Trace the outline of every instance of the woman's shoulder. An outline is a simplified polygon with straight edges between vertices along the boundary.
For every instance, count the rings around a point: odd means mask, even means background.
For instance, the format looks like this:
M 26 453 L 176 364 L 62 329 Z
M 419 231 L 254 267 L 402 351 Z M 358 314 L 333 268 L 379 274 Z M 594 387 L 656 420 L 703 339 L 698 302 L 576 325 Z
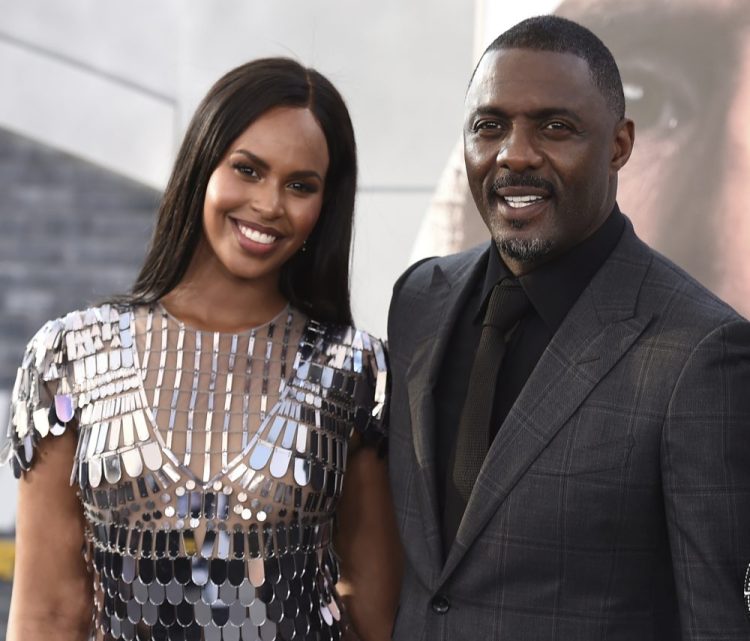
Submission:
M 373 350 L 377 347 L 384 349 L 384 342 L 373 334 L 352 324 L 340 323 L 310 319 L 308 321 L 308 329 L 326 341 L 338 343 L 342 345 L 355 347 L 360 349 Z
M 132 343 L 130 338 L 133 307 L 126 305 L 103 304 L 69 312 L 63 316 L 47 321 L 28 342 L 11 395 L 9 423 L 6 442 L 0 453 L 0 463 L 6 462 L 14 452 L 14 471 L 18 477 L 22 471 L 30 468 L 37 442 L 48 435 L 58 436 L 64 433 L 80 404 L 86 381 L 103 372 L 114 359 L 106 352 L 113 351 Z M 122 352 L 122 363 L 127 351 Z
M 367 331 L 350 324 L 317 321 L 310 319 L 308 323 L 308 331 L 321 349 L 321 353 L 330 355 L 338 352 L 345 361 L 349 362 L 348 357 L 355 356 L 350 361 L 352 368 L 356 371 L 360 371 L 366 359 L 372 362 L 373 369 L 383 371 L 387 370 L 386 344 L 380 339 Z M 361 354 L 362 359 L 356 357 Z
M 388 370 L 386 346 L 383 341 L 366 331 L 351 325 L 308 321 L 308 331 L 316 337 L 312 340 L 313 354 L 307 364 L 303 363 L 298 371 L 303 377 L 308 376 L 325 381 L 327 376 L 331 378 L 333 387 L 348 391 L 355 406 L 354 417 L 357 431 L 366 436 L 365 441 L 379 442 L 385 434 L 384 417 L 388 386 Z
M 111 341 L 113 336 L 128 330 L 130 323 L 130 313 L 133 308 L 128 305 L 105 304 L 70 311 L 65 315 L 46 321 L 32 337 L 27 344 L 21 367 L 23 369 L 33 368 L 46 380 L 58 377 L 57 367 L 63 362 L 79 359 L 92 354 L 101 349 L 103 343 Z
M 80 331 L 98 325 L 103 325 L 121 322 L 121 318 L 128 318 L 134 307 L 128 304 L 104 303 L 100 305 L 96 305 L 74 310 L 44 323 L 34 336 L 32 340 L 51 333 L 62 333 L 74 331 Z

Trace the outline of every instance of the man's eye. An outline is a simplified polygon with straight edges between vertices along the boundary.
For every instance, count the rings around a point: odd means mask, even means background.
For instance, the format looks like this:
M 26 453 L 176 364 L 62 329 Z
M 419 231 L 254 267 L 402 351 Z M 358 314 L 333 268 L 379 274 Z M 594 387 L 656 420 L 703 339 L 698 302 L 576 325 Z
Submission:
M 497 129 L 501 126 L 497 121 L 491 120 L 481 120 L 474 123 L 473 129 L 475 132 L 484 131 L 489 131 Z
M 545 124 L 544 128 L 548 130 L 555 131 L 567 131 L 572 128 L 566 123 L 559 121 L 552 121 Z

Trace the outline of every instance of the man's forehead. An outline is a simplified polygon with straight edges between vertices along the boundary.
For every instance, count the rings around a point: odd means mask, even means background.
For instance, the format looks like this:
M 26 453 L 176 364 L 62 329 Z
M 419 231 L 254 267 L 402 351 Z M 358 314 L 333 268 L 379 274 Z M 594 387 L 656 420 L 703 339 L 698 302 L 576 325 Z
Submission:
M 477 74 L 495 73 L 500 63 L 508 69 L 516 67 L 523 68 L 528 68 L 529 64 L 537 64 L 541 67 L 552 65 L 559 65 L 569 68 L 577 68 L 581 70 L 588 70 L 588 62 L 573 52 L 564 52 L 526 47 L 503 47 L 485 52 L 477 68 Z
M 522 48 L 503 48 L 487 52 L 480 62 L 466 96 L 466 107 L 471 110 L 488 106 L 496 100 L 509 98 L 516 102 L 545 103 L 553 96 L 560 102 L 565 94 L 576 103 L 589 101 L 594 94 L 599 94 L 592 80 L 588 64 L 584 59 L 572 53 Z
M 550 67 L 558 68 L 566 75 L 576 75 L 580 78 L 590 79 L 590 73 L 588 63 L 582 58 L 573 53 L 525 48 L 509 47 L 489 51 L 485 53 L 477 68 L 468 93 L 472 90 L 475 85 L 491 86 L 506 81 L 509 76 L 516 78 L 519 72 L 522 77 L 528 77 L 536 73 L 547 73 Z

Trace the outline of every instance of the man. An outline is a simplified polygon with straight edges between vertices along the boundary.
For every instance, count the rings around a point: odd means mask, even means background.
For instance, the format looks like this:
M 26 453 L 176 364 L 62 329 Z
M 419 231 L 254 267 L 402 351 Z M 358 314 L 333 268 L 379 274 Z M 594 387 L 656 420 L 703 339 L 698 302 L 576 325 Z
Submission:
M 590 31 L 565 19 L 547 16 L 526 20 L 498 37 L 479 61 L 466 96 L 464 151 L 470 189 L 493 241 L 472 251 L 414 264 L 395 285 L 389 323 L 392 376 L 390 459 L 393 493 L 407 560 L 400 607 L 394 630 L 394 641 L 463 639 L 655 641 L 749 638 L 750 627 L 743 608 L 743 576 L 750 558 L 750 324 L 671 263 L 642 244 L 616 204 L 617 176 L 632 153 L 634 123 L 625 117 L 622 84 L 612 54 Z
M 619 181 L 618 202 L 631 219 L 639 236 L 677 263 L 745 316 L 750 316 L 750 261 L 746 260 L 750 237 L 750 217 L 747 213 L 750 167 L 750 133 L 743 125 L 750 106 L 750 3 L 744 0 L 683 0 L 674 3 L 661 0 L 562 0 L 555 13 L 582 23 L 605 41 L 616 58 L 625 89 L 628 114 L 638 124 L 638 144 Z M 415 257 L 460 251 L 488 238 L 466 184 L 461 157 L 452 155 L 424 220 L 414 252 Z

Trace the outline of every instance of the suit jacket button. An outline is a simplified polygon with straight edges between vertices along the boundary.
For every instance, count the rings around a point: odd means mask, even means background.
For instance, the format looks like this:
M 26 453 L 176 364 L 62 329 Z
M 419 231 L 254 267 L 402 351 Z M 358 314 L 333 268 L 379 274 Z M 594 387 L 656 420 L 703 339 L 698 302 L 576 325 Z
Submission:
M 447 613 L 451 606 L 450 602 L 447 596 L 439 594 L 432 598 L 431 607 L 433 611 L 437 614 L 442 615 Z

